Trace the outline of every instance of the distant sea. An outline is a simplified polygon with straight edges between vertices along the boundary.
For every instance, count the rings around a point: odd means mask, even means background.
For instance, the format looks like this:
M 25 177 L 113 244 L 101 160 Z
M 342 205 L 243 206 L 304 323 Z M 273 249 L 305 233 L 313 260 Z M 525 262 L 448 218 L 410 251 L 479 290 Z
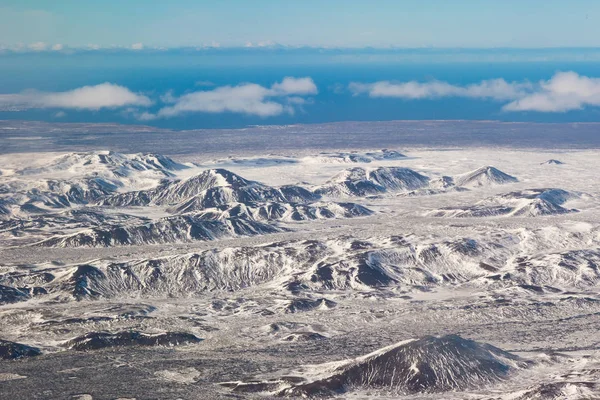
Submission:
M 312 101 L 294 114 L 265 118 L 228 113 L 220 114 L 195 113 L 168 119 L 140 122 L 128 114 L 113 110 L 91 111 L 66 110 L 64 115 L 57 116 L 57 110 L 32 110 L 16 112 L 0 112 L 0 119 L 17 119 L 53 122 L 110 122 L 126 124 L 142 124 L 171 129 L 237 128 L 253 125 L 307 124 L 346 121 L 433 120 L 489 120 L 531 122 L 600 122 L 600 108 L 591 108 L 563 113 L 502 112 L 502 102 L 455 98 L 428 100 L 375 99 L 364 96 L 354 96 L 346 89 L 349 82 L 400 81 L 427 81 L 435 79 L 456 84 L 468 84 L 487 79 L 502 78 L 508 81 L 537 81 L 550 78 L 556 71 L 574 71 L 585 76 L 600 77 L 600 62 L 534 61 L 521 62 L 485 61 L 471 60 L 467 62 L 373 62 L 361 63 L 330 60 L 325 64 L 317 61 L 274 63 L 255 59 L 250 63 L 243 60 L 228 60 L 221 65 L 214 60 L 207 64 L 197 57 L 165 55 L 128 57 L 126 61 L 120 60 L 118 55 L 104 56 L 0 56 L 0 93 L 15 93 L 30 89 L 45 91 L 64 91 L 87 85 L 111 82 L 157 97 L 170 91 L 177 95 L 197 90 L 210 90 L 210 87 L 199 86 L 197 82 L 210 82 L 217 86 L 252 82 L 267 86 L 287 76 L 312 77 L 319 89 L 319 94 L 312 97 Z

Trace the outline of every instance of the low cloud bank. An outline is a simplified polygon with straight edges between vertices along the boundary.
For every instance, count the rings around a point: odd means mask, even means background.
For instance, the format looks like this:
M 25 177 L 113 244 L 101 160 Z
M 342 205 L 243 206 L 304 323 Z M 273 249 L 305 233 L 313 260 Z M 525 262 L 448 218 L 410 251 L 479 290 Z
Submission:
M 152 101 L 147 97 L 141 94 L 137 94 L 122 86 L 109 83 L 105 83 L 97 85 L 81 87 L 73 90 L 61 92 L 43 92 L 30 90 L 16 94 L 0 94 L 0 109 L 7 109 L 22 110 L 36 108 L 53 108 L 68 109 L 91 110 L 98 110 L 106 108 L 117 108 L 127 106 L 134 106 L 147 107 L 152 105 Z
M 318 89 L 311 77 L 288 77 L 267 87 L 254 83 L 245 83 L 234 86 L 214 86 L 209 82 L 198 82 L 203 89 L 177 96 L 169 91 L 152 99 L 144 94 L 136 93 L 125 87 L 108 82 L 61 92 L 45 92 L 30 90 L 13 94 L 0 94 L 0 111 L 17 111 L 38 108 L 65 110 L 94 110 L 123 108 L 126 113 L 142 120 L 151 120 L 159 118 L 171 118 L 190 113 L 235 113 L 263 117 L 271 117 L 283 114 L 293 114 L 312 101 L 311 96 L 318 94 Z M 465 85 L 459 85 L 437 80 L 425 82 L 412 81 L 404 82 L 381 81 L 370 83 L 353 82 L 348 85 L 349 91 L 356 96 L 364 95 L 374 98 L 398 98 L 408 100 L 418 100 L 457 97 L 502 102 L 502 110 L 509 112 L 562 112 L 600 106 L 600 78 L 586 77 L 571 71 L 557 73 L 549 79 L 536 82 L 509 82 L 503 79 L 493 79 Z M 160 104 L 149 110 L 154 103 Z M 65 116 L 64 112 L 55 114 Z
M 400 98 L 409 100 L 428 99 L 434 99 L 448 97 L 459 97 L 488 100 L 509 101 L 501 108 L 505 111 L 563 112 L 580 109 L 586 106 L 600 106 L 600 79 L 585 77 L 571 71 L 556 73 L 550 80 L 543 80 L 536 83 L 526 82 L 508 82 L 502 79 L 485 80 L 475 84 L 463 85 L 457 85 L 441 81 L 419 82 L 415 81 L 401 82 L 382 81 L 371 83 L 362 83 L 354 82 L 349 84 L 348 88 L 355 95 L 365 94 L 374 98 Z
M 162 108 L 155 114 L 147 113 L 140 114 L 140 119 L 145 120 L 174 117 L 182 114 L 195 112 L 214 113 L 221 113 L 225 112 L 238 113 L 263 117 L 269 117 L 286 113 L 293 114 L 299 105 L 304 104 L 305 100 L 302 96 L 313 95 L 318 93 L 317 87 L 311 78 L 307 77 L 301 78 L 286 77 L 282 81 L 266 87 L 253 83 L 248 83 L 235 86 L 224 86 L 213 89 L 193 92 L 177 97 L 169 96 L 169 102 L 173 104 Z

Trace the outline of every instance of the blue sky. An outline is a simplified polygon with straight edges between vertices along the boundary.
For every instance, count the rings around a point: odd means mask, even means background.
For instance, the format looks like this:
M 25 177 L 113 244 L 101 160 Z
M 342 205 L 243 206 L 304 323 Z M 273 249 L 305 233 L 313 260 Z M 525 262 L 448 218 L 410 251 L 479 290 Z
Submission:
M 209 127 L 233 127 L 269 123 L 281 124 L 327 122 L 342 120 L 433 119 L 496 119 L 516 121 L 600 121 L 600 0 L 581 0 L 362 0 L 195 0 L 0 0 L 0 118 L 73 122 L 112 122 L 150 124 L 172 128 Z
M 271 0 L 232 0 L 208 1 L 174 0 L 170 1 L 132 0 L 0 0 L 0 45 L 12 46 L 37 44 L 39 48 L 57 45 L 72 47 L 98 46 L 102 47 L 119 46 L 172 47 L 218 45 L 223 47 L 280 43 L 288 46 L 381 47 L 591 47 L 600 46 L 600 1 L 594 0 L 452 0 L 386 0 L 370 1 L 348 0 L 311 0 L 293 1 Z

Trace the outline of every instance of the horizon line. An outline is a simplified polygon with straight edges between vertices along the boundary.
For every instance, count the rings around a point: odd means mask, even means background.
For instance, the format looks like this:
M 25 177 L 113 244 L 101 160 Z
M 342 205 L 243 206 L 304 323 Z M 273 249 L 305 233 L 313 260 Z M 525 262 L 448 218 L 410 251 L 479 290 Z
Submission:
M 254 52 L 293 51 L 338 52 L 377 52 L 381 53 L 410 52 L 483 52 L 511 51 L 520 52 L 547 51 L 600 51 L 600 46 L 496 46 L 487 47 L 473 46 L 405 46 L 322 46 L 300 45 L 284 45 L 280 44 L 244 46 L 199 45 L 195 46 L 149 46 L 138 44 L 127 46 L 98 46 L 94 45 L 80 46 L 71 46 L 59 44 L 49 44 L 41 43 L 10 45 L 0 44 L 0 55 L 11 54 L 46 54 L 69 55 L 80 52 L 87 53 L 154 53 L 187 52 L 194 53 L 209 52 L 220 53 L 218 52 L 236 51 L 249 53 Z
M 301 127 L 325 125 L 332 125 L 350 123 L 358 124 L 381 123 L 438 123 L 442 122 L 451 123 L 481 123 L 504 124 L 548 125 L 600 125 L 600 121 L 573 121 L 551 122 L 527 121 L 510 121 L 483 119 L 407 119 L 381 120 L 350 120 L 308 123 L 278 124 L 252 124 L 237 128 L 204 128 L 186 129 L 164 128 L 152 125 L 131 123 L 113 122 L 64 122 L 37 120 L 15 119 L 0 119 L 0 132 L 3 128 L 3 124 L 30 123 L 35 123 L 53 125 L 65 125 L 74 126 L 79 125 L 112 126 L 141 129 L 147 128 L 157 131 L 185 132 L 202 131 L 224 131 L 241 130 L 267 128 L 296 127 Z

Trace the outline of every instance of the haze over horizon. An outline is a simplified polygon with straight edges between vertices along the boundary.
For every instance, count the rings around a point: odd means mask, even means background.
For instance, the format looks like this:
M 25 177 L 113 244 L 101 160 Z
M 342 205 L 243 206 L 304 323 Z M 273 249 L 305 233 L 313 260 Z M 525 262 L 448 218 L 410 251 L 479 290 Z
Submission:
M 34 50 L 80 47 L 100 48 L 117 46 L 130 48 L 203 46 L 214 47 L 261 47 L 273 45 L 327 47 L 517 47 L 600 47 L 600 3 L 590 0 L 563 1 L 555 0 L 545 1 L 542 8 L 536 0 L 516 0 L 494 1 L 459 0 L 450 2 L 439 0 L 420 1 L 416 0 L 395 1 L 383 0 L 373 4 L 358 0 L 283 2 L 272 0 L 257 0 L 252 2 L 228 0 L 218 2 L 185 0 L 149 4 L 141 0 L 126 1 L 108 0 L 100 2 L 83 1 L 3 0 L 0 6 L 0 45 L 29 47 Z

